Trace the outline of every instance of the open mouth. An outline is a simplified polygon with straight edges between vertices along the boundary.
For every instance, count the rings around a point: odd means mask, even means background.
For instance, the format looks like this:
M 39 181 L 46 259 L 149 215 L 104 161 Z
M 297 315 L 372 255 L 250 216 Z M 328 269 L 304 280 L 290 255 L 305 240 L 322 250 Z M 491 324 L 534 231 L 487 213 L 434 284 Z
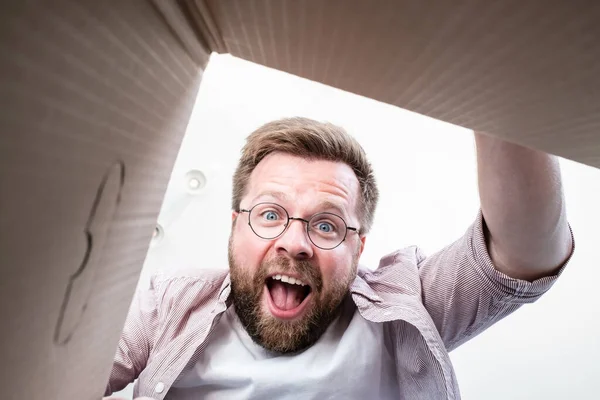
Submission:
M 265 286 L 265 294 L 267 298 L 268 307 L 272 315 L 278 318 L 285 319 L 291 319 L 296 318 L 302 314 L 307 304 L 310 300 L 312 292 L 311 286 L 292 276 L 281 274 L 277 274 L 266 279 Z

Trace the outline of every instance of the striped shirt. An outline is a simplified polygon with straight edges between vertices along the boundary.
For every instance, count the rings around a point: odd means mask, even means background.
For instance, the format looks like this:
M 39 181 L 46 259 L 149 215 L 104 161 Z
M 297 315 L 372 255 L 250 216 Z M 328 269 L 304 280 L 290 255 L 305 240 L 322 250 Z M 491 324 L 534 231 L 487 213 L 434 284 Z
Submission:
M 483 218 L 480 211 L 475 221 L 461 238 L 427 258 L 418 247 L 408 247 L 383 257 L 377 269 L 372 271 L 361 268 L 350 289 L 350 295 L 362 317 L 371 322 L 386 324 L 395 339 L 394 345 L 399 399 L 460 399 L 458 384 L 448 353 L 525 304 L 534 302 L 550 288 L 566 266 L 568 259 L 556 274 L 530 282 L 511 278 L 495 269 L 488 253 L 483 230 Z M 200 270 L 153 276 L 148 288 L 138 291 L 131 306 L 119 343 L 106 392 L 107 396 L 137 379 L 133 396 L 146 396 L 162 400 L 187 366 L 194 365 L 208 343 L 207 339 L 224 312 L 231 304 L 229 271 Z

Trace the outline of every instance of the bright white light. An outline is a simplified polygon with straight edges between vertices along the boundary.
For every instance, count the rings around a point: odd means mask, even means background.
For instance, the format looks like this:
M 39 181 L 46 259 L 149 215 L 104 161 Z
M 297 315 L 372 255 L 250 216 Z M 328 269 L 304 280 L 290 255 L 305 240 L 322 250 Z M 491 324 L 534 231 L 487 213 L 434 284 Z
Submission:
M 193 169 L 194 170 L 189 170 L 186 174 L 184 179 L 187 183 L 187 191 L 191 194 L 196 194 L 200 192 L 206 185 L 207 179 L 203 172 L 199 170 Z
M 163 227 L 159 224 L 157 224 L 153 232 L 151 243 L 153 245 L 155 245 L 161 242 L 164 236 L 164 231 Z
M 199 179 L 193 178 L 191 180 L 190 178 L 189 184 L 188 182 L 190 188 L 193 189 L 197 189 L 200 185 Z

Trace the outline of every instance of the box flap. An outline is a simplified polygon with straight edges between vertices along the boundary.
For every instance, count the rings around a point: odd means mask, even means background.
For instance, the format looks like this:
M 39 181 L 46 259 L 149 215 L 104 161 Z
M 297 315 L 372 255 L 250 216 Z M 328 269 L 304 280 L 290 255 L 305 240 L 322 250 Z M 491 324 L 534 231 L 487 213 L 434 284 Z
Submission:
M 204 18 L 197 22 L 208 28 L 212 50 L 229 53 L 233 55 L 468 128 L 493 134 L 518 143 L 540 149 L 591 165 L 600 167 L 600 39 L 600 3 L 592 1 L 548 2 L 543 0 L 494 2 L 478 0 L 456 2 L 399 0 L 371 2 L 355 0 L 306 0 L 292 1 L 199 0 L 185 2 L 186 8 L 195 7 Z
M 208 52 L 192 54 L 172 32 L 161 13 L 148 1 L 103 3 L 90 1 L 36 2 L 2 2 L 0 14 L 0 104 L 0 269 L 0 319 L 5 326 L 0 332 L 0 354 L 4 365 L 0 378 L 5 399 L 99 399 L 104 391 L 121 331 L 144 261 L 169 179 L 194 104 Z

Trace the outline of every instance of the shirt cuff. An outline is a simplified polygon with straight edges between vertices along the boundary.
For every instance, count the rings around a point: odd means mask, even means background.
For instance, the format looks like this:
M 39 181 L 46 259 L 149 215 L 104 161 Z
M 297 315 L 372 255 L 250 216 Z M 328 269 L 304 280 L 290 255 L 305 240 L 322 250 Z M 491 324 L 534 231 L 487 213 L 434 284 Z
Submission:
M 514 303 L 533 303 L 551 288 L 558 278 L 562 273 L 569 262 L 574 252 L 575 244 L 572 228 L 569 223 L 569 229 L 571 234 L 572 246 L 571 252 L 566 260 L 555 274 L 549 275 L 535 280 L 531 282 L 525 280 L 512 278 L 497 269 L 494 265 L 489 254 L 485 238 L 483 226 L 484 222 L 482 211 L 480 209 L 477 217 L 470 229 L 470 235 L 467 239 L 469 250 L 470 263 L 476 271 L 482 280 L 486 288 L 499 300 Z

